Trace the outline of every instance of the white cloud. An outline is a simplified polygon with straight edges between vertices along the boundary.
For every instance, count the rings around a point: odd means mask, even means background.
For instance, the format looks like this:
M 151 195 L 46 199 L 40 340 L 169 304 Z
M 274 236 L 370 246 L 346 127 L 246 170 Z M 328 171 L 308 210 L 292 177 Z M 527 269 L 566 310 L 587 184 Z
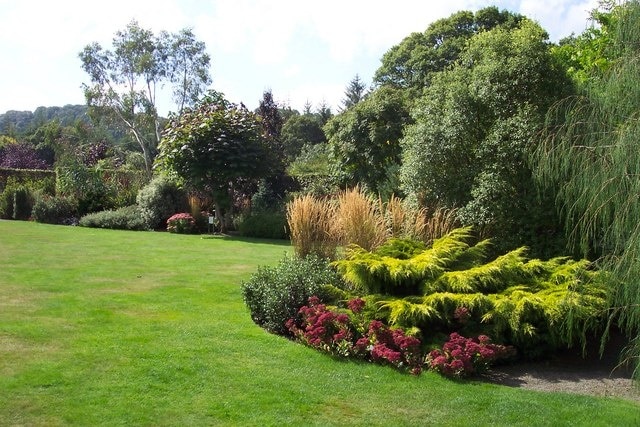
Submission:
M 543 26 L 549 33 L 551 40 L 556 41 L 573 33 L 579 34 L 587 28 L 590 12 L 598 6 L 598 0 L 580 0 L 576 1 L 550 0 L 522 0 L 520 7 L 519 12 L 535 20 Z
M 40 105 L 59 105 L 84 101 L 79 86 L 86 78 L 80 67 L 78 54 L 85 45 L 96 41 L 109 48 L 115 32 L 123 29 L 133 19 L 137 19 L 142 27 L 158 32 L 162 30 L 175 31 L 185 27 L 192 27 L 198 39 L 205 42 L 212 58 L 212 71 L 215 87 L 233 97 L 233 101 L 249 103 L 260 98 L 264 89 L 272 88 L 275 97 L 288 98 L 295 108 L 301 108 L 307 99 L 315 105 L 324 99 L 333 106 L 337 106 L 350 79 L 357 73 L 365 79 L 374 73 L 383 54 L 412 32 L 423 31 L 436 19 L 444 18 L 459 10 L 474 10 L 494 4 L 529 16 L 539 21 L 554 40 L 585 28 L 589 11 L 597 6 L 597 0 L 451 0 L 445 2 L 430 2 L 422 0 L 369 1 L 345 0 L 327 0 L 320 2 L 293 0 L 262 1 L 254 0 L 113 0 L 89 5 L 78 0 L 0 0 L 0 49 L 3 53 L 3 61 L 0 65 L 0 113 L 9 109 L 32 109 Z
M 367 54 L 381 54 L 413 32 L 425 30 L 431 22 L 449 15 L 455 11 L 469 8 L 470 1 L 454 0 L 446 2 L 429 2 L 418 0 L 397 0 L 392 3 L 380 0 L 371 0 L 365 3 L 340 0 L 326 0 L 323 4 L 327 5 L 316 12 L 311 18 L 314 30 L 319 37 L 329 45 L 333 60 L 347 61 L 360 53 Z

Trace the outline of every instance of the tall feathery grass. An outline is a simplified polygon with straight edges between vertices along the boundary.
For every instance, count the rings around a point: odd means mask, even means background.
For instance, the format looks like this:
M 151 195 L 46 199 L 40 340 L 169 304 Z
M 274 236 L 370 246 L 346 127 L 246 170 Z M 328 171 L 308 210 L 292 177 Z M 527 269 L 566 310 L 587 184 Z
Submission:
M 403 199 L 393 196 L 385 203 L 381 200 L 379 201 L 380 209 L 384 214 L 388 235 L 387 237 L 407 238 L 420 241 L 429 244 L 448 233 L 459 226 L 457 219 L 457 210 L 453 208 L 436 207 L 431 209 L 409 206 Z
M 428 244 L 445 235 L 458 226 L 455 209 L 439 208 L 429 209 L 412 207 L 394 195 L 386 202 L 379 198 L 365 192 L 359 187 L 342 191 L 335 199 L 313 197 L 313 195 L 299 196 L 287 205 L 287 218 L 291 232 L 291 240 L 296 252 L 300 256 L 305 256 L 311 253 L 331 258 L 335 256 L 337 246 L 354 244 L 366 250 L 375 250 L 390 238 L 407 238 L 424 242 Z
M 421 233 L 419 240 L 421 240 L 428 244 L 446 235 L 460 225 L 457 219 L 457 209 L 453 208 L 437 207 L 430 211 L 426 210 L 424 212 L 415 215 L 416 221 L 416 228 L 419 226 Z
M 355 244 L 367 250 L 372 250 L 384 243 L 388 236 L 384 214 L 381 210 L 378 200 L 372 196 L 367 194 L 359 187 L 356 187 L 350 190 L 346 190 L 340 193 L 337 198 L 337 204 L 334 224 L 335 228 L 334 232 L 339 242 L 344 245 Z
M 335 209 L 335 205 L 329 200 L 323 200 L 308 194 L 296 198 L 287 204 L 287 220 L 289 225 L 292 244 L 298 256 L 302 257 L 313 254 L 332 259 L 335 255 L 337 243 L 333 229 L 333 221 Z

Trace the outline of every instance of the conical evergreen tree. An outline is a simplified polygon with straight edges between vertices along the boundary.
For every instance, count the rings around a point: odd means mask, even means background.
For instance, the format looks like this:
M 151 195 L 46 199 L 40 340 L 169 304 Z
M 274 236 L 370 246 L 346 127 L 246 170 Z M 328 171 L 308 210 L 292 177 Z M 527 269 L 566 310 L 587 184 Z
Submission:
M 365 98 L 366 94 L 366 86 L 357 73 L 354 78 L 350 81 L 345 91 L 345 96 L 342 101 L 343 106 L 342 110 L 346 110 L 355 105 Z

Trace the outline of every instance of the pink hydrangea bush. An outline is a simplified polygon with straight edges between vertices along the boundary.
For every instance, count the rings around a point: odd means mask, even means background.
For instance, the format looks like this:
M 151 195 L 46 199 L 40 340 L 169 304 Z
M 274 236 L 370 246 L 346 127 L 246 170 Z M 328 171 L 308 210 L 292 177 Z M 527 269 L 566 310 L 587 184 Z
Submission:
M 495 361 L 513 356 L 515 351 L 513 347 L 495 344 L 492 344 L 490 338 L 485 335 L 480 335 L 476 338 L 466 338 L 454 332 L 450 334 L 449 339 L 442 348 L 431 351 L 426 358 L 428 368 L 441 374 L 446 376 L 459 378 L 485 372 Z
M 196 222 L 192 215 L 188 213 L 177 213 L 170 217 L 167 221 L 167 231 L 172 233 L 185 234 L 190 234 L 195 232 L 196 228 Z

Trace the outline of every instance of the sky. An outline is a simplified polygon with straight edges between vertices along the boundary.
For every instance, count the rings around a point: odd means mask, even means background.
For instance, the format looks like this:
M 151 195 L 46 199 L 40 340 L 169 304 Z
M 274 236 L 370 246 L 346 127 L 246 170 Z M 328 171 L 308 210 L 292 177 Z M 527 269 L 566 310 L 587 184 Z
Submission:
M 579 34 L 589 26 L 588 13 L 598 6 L 598 0 L 450 0 L 446 1 L 408 0 L 166 0 L 113 0 L 98 2 L 71 0 L 0 0 L 0 114 L 9 110 L 32 111 L 41 106 L 59 106 L 85 103 L 81 85 L 90 82 L 77 54 L 87 45 L 96 41 L 107 50 L 116 32 L 124 29 L 133 20 L 157 34 L 161 31 L 177 32 L 184 28 L 191 28 L 199 41 L 203 41 L 211 58 L 212 88 L 225 94 L 228 100 L 256 109 L 265 90 L 270 90 L 278 103 L 301 111 L 307 102 L 315 108 L 323 103 L 338 111 L 347 85 L 357 75 L 369 86 L 384 53 L 413 32 L 422 32 L 435 20 L 447 17 L 460 10 L 477 10 L 491 5 L 522 14 L 536 21 L 549 33 L 551 42 L 574 33 Z M 161 114 L 173 110 L 168 94 L 159 106 Z

